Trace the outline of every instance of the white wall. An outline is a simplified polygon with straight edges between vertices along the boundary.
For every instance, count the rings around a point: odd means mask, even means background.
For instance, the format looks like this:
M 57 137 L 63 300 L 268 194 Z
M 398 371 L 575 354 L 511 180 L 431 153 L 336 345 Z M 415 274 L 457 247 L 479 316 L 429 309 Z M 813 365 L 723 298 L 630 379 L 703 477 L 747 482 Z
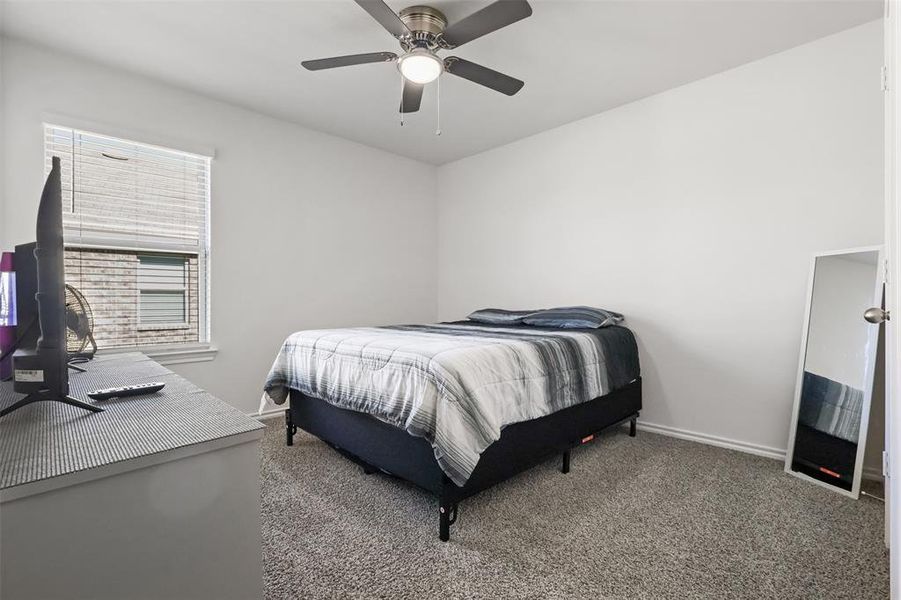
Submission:
M 645 388 L 643 421 L 779 450 L 786 448 L 811 252 L 881 243 L 883 235 L 882 94 L 878 83 L 882 57 L 882 24 L 874 22 L 628 105 L 439 168 L 439 319 L 454 319 L 483 306 L 522 308 L 583 303 L 622 311 L 639 339 Z
M 213 362 L 172 366 L 178 372 L 248 413 L 258 407 L 262 384 L 281 341 L 291 332 L 305 328 L 435 320 L 436 305 L 434 167 L 310 130 L 135 76 L 8 39 L 1 42 L 3 82 L 0 101 L 5 102 L 2 117 L 4 161 L 0 189 L 7 200 L 0 213 L 0 248 L 31 240 L 43 177 L 42 120 L 52 114 L 100 124 L 106 132 L 183 149 L 210 147 L 217 151 L 212 166 L 212 338 L 220 353 Z
M 3 178 L 0 182 L 0 242 L 5 241 L 5 183 L 5 174 L 3 171 L 3 165 L 5 165 L 5 144 L 1 142 L 5 137 L 5 95 L 3 91 L 5 89 L 4 68 L 4 45 L 0 36 L 0 174 Z M 0 243 L 0 252 L 5 251 L 7 248 L 5 244 Z

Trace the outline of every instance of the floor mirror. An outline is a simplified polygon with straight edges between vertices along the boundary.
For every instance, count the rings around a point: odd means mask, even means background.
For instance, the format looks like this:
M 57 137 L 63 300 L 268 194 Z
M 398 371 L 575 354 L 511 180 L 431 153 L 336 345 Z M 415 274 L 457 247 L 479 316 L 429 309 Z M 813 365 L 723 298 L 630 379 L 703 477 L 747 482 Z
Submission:
M 803 338 L 785 468 L 786 472 L 856 499 L 859 495 L 874 379 L 880 319 L 873 316 L 881 314 L 883 276 L 882 247 L 869 247 L 819 254 L 813 256 L 803 331 Z

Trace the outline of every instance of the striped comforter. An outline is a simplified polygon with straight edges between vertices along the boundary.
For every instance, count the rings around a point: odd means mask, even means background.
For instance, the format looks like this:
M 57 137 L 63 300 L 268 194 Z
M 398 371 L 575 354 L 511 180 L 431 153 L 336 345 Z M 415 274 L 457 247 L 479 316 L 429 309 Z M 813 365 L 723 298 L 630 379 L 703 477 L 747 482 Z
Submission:
M 342 408 L 368 413 L 413 435 L 426 438 L 432 444 L 437 462 L 453 482 L 462 487 L 473 471 L 483 450 L 499 438 L 504 426 L 533 419 L 606 394 L 635 380 L 640 373 L 634 335 L 625 327 L 565 330 L 518 326 L 490 326 L 460 323 L 302 331 L 289 336 L 280 350 L 265 384 L 266 396 L 278 405 L 285 402 L 292 388 Z
M 799 418 L 801 423 L 822 432 L 845 440 L 855 444 L 859 443 L 859 432 L 864 400 L 864 391 L 811 372 L 804 371 Z

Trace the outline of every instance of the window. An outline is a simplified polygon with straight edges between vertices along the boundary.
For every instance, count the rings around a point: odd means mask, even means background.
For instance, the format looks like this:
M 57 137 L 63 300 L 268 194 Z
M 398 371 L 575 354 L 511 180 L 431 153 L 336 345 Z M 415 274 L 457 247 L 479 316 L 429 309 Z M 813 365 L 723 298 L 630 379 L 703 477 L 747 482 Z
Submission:
M 168 256 L 143 255 L 138 257 L 138 279 L 139 307 L 138 316 L 139 328 L 157 328 L 178 327 L 187 326 L 188 274 L 188 263 L 185 256 Z
M 45 125 L 45 166 L 48 173 L 53 155 L 61 158 L 66 281 L 81 291 L 91 307 L 94 319 L 94 336 L 100 348 L 116 348 L 208 344 L 209 200 L 210 158 L 202 156 L 57 126 Z

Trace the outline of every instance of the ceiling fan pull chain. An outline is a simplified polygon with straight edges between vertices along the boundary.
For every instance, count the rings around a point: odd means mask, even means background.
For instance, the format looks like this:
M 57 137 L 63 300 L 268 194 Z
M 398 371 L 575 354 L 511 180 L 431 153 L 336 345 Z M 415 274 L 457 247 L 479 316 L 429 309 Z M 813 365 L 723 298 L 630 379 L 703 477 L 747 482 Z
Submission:
M 404 94 L 405 80 L 403 75 L 401 74 L 400 78 L 401 88 L 400 92 L 401 97 L 400 114 L 400 126 L 404 126 Z
M 440 137 L 441 133 L 440 108 L 440 76 L 436 81 L 436 114 L 437 126 L 435 135 Z

